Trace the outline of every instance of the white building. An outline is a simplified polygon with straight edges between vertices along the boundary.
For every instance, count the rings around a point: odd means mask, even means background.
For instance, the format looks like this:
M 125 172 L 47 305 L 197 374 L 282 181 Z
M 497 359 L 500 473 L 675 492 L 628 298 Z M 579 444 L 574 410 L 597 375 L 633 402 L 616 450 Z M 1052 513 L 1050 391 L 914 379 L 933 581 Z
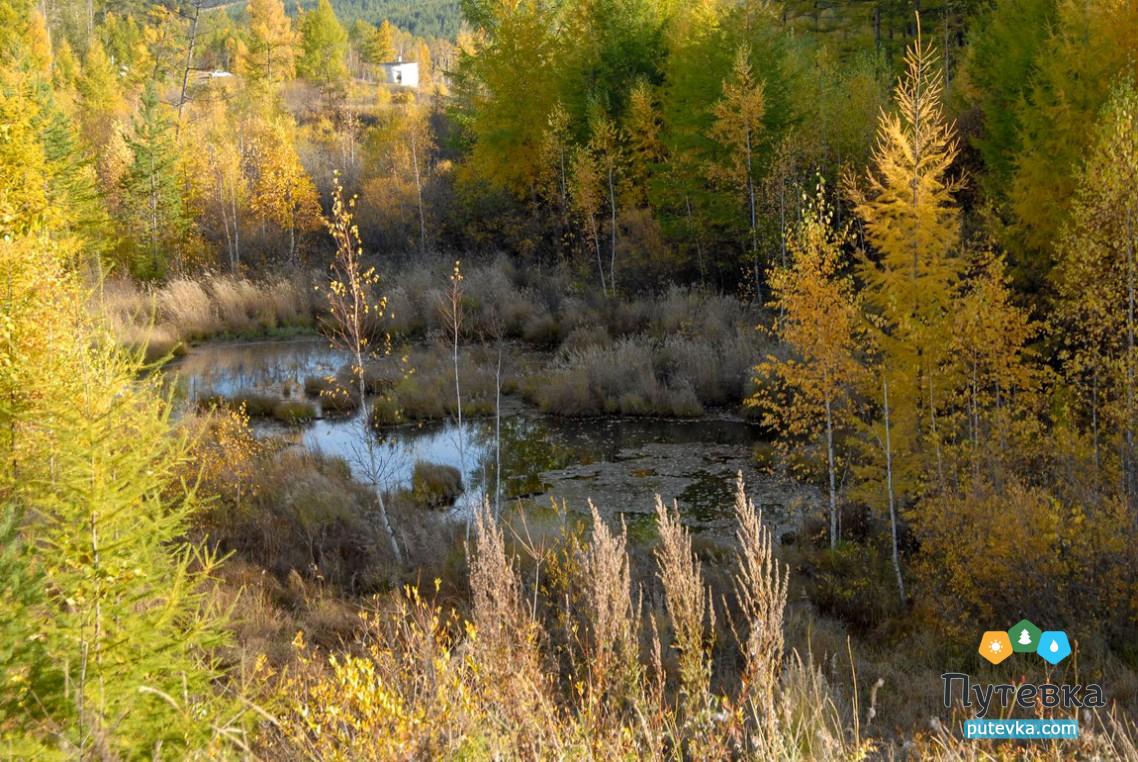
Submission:
M 418 62 L 404 62 L 401 57 L 396 61 L 382 64 L 386 83 L 398 86 L 413 88 L 418 88 L 419 78 Z

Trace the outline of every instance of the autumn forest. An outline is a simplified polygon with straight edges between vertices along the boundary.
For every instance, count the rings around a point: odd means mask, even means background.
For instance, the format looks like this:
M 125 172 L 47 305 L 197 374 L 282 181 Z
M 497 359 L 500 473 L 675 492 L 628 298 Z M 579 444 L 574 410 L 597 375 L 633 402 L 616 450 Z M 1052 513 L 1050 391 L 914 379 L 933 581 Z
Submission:
M 6 759 L 370 759 L 1138 760 L 1138 3 L 1134 0 L 301 0 L 0 0 L 0 756 Z

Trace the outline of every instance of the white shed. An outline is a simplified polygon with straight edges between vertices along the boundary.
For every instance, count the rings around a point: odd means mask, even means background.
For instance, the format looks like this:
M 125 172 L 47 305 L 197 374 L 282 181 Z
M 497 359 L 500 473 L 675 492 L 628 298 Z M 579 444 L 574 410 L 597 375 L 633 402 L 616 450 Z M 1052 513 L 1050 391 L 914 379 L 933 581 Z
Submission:
M 405 62 L 401 60 L 382 64 L 386 83 L 403 87 L 418 88 L 419 76 L 418 62 Z

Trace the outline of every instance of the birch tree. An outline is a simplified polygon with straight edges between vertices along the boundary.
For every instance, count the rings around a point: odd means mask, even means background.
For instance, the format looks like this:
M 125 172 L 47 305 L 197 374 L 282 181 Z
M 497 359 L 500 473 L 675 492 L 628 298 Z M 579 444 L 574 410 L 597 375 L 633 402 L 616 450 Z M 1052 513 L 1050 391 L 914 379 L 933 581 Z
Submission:
M 839 457 L 836 451 L 835 431 L 852 417 L 853 394 L 865 371 L 858 358 L 862 326 L 851 280 L 843 272 L 843 247 L 848 241 L 847 233 L 833 228 L 833 213 L 826 201 L 824 185 L 820 183 L 815 198 L 806 200 L 801 220 L 788 231 L 789 265 L 775 269 L 771 274 L 772 308 L 778 313 L 773 332 L 789 349 L 792 355 L 784 359 L 771 354 L 755 369 L 759 377 L 770 383 L 760 383 L 760 391 L 748 403 L 762 408 L 764 421 L 792 439 L 816 440 L 820 436 L 824 442 L 827 467 L 831 549 L 839 543 L 837 476 Z

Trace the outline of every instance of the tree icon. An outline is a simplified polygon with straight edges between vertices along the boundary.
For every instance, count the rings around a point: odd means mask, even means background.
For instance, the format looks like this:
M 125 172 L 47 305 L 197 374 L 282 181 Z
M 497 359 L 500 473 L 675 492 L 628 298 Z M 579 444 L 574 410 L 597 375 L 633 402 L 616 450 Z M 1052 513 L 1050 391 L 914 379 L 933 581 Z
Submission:
M 1023 619 L 1009 629 L 1008 633 L 1013 650 L 1018 653 L 1034 653 L 1040 640 L 1041 630 L 1029 620 Z

